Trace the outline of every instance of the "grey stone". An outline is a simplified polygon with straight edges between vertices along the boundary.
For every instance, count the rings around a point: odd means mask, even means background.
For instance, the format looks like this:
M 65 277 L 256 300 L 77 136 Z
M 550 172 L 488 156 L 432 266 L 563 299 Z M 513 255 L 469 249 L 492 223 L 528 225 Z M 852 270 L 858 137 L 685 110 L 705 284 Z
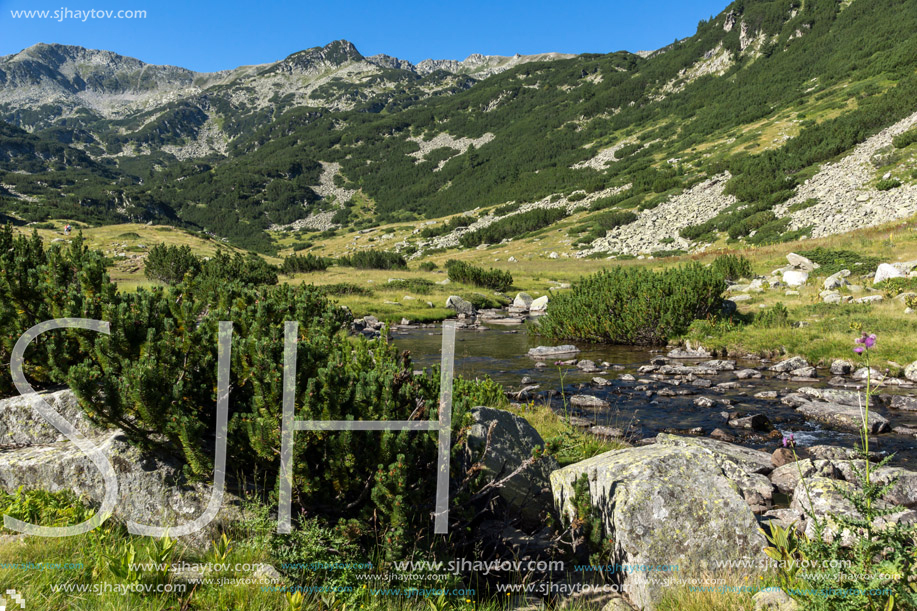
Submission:
M 917 382 L 917 361 L 914 361 L 905 367 L 904 372 L 904 377 L 908 380 L 913 382 Z
M 537 359 L 549 359 L 564 356 L 574 355 L 580 352 L 579 348 L 573 345 L 561 345 L 559 346 L 539 346 L 528 351 L 528 356 Z
M 528 310 L 534 300 L 531 296 L 524 292 L 520 292 L 515 297 L 512 306 L 518 308 Z
M 455 311 L 460 314 L 470 315 L 474 313 L 474 307 L 471 303 L 456 295 L 448 296 L 446 303 L 446 307 Z
M 830 367 L 830 371 L 832 375 L 846 375 L 852 372 L 855 368 L 854 364 L 848 360 L 843 360 L 839 359 L 833 361 Z
M 113 510 L 114 519 L 124 522 L 128 521 L 157 526 L 181 525 L 195 519 L 204 513 L 210 499 L 212 486 L 206 482 L 190 482 L 184 477 L 181 463 L 172 457 L 142 450 L 131 444 L 121 429 L 103 429 L 89 426 L 87 421 L 78 415 L 72 422 L 98 447 L 114 468 L 118 479 L 118 501 Z M 9 430 L 19 428 L 32 438 L 14 435 L 26 446 L 3 451 L 0 463 L 0 488 L 11 493 L 21 486 L 27 489 L 41 489 L 52 492 L 68 490 L 86 498 L 97 507 L 105 495 L 104 481 L 92 461 L 69 441 L 58 442 L 22 408 L 26 405 L 31 406 L 37 399 L 36 395 L 0 400 L 0 419 Z M 239 518 L 239 499 L 229 492 L 224 492 L 223 504 L 213 521 L 199 532 L 179 538 L 193 548 L 205 548 L 218 532 Z M 46 395 L 52 407 L 62 406 L 68 413 L 77 402 L 69 389 Z M 22 416 L 21 427 L 16 421 Z
M 818 401 L 820 402 L 808 402 L 799 406 L 797 410 L 808 418 L 836 429 L 853 432 L 859 432 L 862 428 L 862 418 L 859 408 L 843 404 Z M 891 429 L 888 420 L 874 411 L 869 412 L 869 434 L 885 433 Z
M 546 294 L 533 300 L 531 304 L 529 309 L 533 312 L 544 311 L 546 310 L 549 302 L 549 298 Z
M 849 277 L 851 272 L 848 270 L 844 269 L 826 278 L 823 285 L 824 289 L 829 290 L 837 289 L 850 283 L 845 279 Z
M 741 294 L 733 297 L 732 300 L 734 302 L 741 302 L 750 301 L 753 297 L 749 294 Z
M 815 378 L 817 373 L 815 367 L 811 366 L 806 366 L 798 369 L 793 370 L 789 373 L 793 376 L 803 378 Z
M 500 481 L 509 477 L 497 490 L 498 495 L 527 523 L 534 525 L 541 524 L 551 506 L 549 475 L 558 466 L 552 457 L 543 456 L 517 473 L 536 447 L 544 448 L 545 442 L 538 433 L 524 418 L 503 410 L 486 407 L 474 407 L 471 412 L 473 423 L 469 430 L 466 444 L 468 461 L 480 462 L 487 481 Z
M 781 589 L 767 589 L 759 592 L 752 596 L 754 607 L 754 611 L 797 611 L 799 607 L 797 603 L 787 593 Z
M 677 359 L 710 358 L 711 354 L 708 350 L 701 346 L 693 347 L 688 345 L 684 348 L 677 348 L 672 350 L 667 354 L 668 358 Z
M 738 379 L 757 379 L 762 377 L 762 373 L 754 369 L 742 369 L 735 372 Z
M 808 362 L 801 356 L 795 356 L 779 362 L 769 368 L 771 371 L 780 372 L 790 372 L 805 367 L 809 366 Z
M 904 273 L 894 265 L 886 263 L 882 263 L 878 267 L 875 273 L 873 281 L 874 284 L 879 283 L 885 280 L 893 278 L 905 277 L 906 274 Z
M 809 478 L 815 476 L 834 478 L 840 477 L 840 472 L 836 470 L 832 462 L 828 460 L 812 460 L 807 458 L 794 462 L 790 462 L 775 469 L 769 474 L 769 479 L 780 492 L 791 495 L 799 483 L 801 472 L 803 478 Z
M 811 272 L 819 268 L 819 265 L 813 262 L 809 259 L 796 253 L 790 252 L 786 257 L 790 265 L 799 269 Z
M 553 472 L 551 482 L 556 505 L 568 520 L 574 519 L 573 490 L 581 475 L 588 477 L 591 500 L 613 545 L 612 555 L 622 564 L 677 564 L 698 572 L 715 570 L 717 563 L 746 560 L 754 563 L 765 560 L 762 551 L 765 541 L 752 511 L 712 455 L 698 447 L 674 447 L 657 444 L 608 452 Z M 653 608 L 667 591 L 663 585 L 633 574 L 623 576 L 629 597 L 639 608 Z M 673 536 L 673 524 L 691 536 Z
M 761 414 L 755 414 L 729 420 L 729 425 L 735 428 L 745 429 L 760 432 L 768 432 L 774 430 L 774 426 L 766 416 Z
M 578 394 L 580 395 L 574 395 L 568 400 L 571 406 L 583 409 L 604 409 L 610 407 L 609 403 L 595 396 Z
M 732 360 L 710 360 L 700 364 L 700 367 L 711 369 L 718 372 L 725 371 L 733 371 L 736 367 L 736 361 Z

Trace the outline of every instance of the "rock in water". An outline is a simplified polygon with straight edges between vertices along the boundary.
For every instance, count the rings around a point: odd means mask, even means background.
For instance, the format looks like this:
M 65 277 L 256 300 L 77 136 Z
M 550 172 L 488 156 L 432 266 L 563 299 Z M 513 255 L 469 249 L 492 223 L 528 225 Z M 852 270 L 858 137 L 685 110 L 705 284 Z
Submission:
M 799 406 L 796 410 L 808 418 L 836 429 L 853 432 L 859 432 L 862 428 L 861 410 L 857 407 L 828 402 L 807 402 Z M 871 435 L 890 431 L 889 421 L 879 414 L 871 410 L 869 414 L 869 431 Z
M 534 300 L 529 294 L 523 292 L 519 292 L 516 296 L 512 304 L 514 308 L 518 308 L 528 310 Z
M 458 296 L 452 295 L 446 300 L 446 307 L 455 311 L 459 314 L 472 315 L 474 312 L 474 305 Z
M 581 351 L 574 345 L 561 345 L 559 346 L 539 346 L 528 351 L 528 356 L 537 359 L 547 359 L 564 356 L 564 357 L 574 355 Z
M 549 302 L 549 298 L 546 294 L 533 300 L 530 305 L 530 311 L 535 312 L 542 311 L 546 310 Z
M 678 576 L 686 577 L 685 571 L 695 572 L 714 571 L 720 562 L 749 561 L 751 565 L 764 560 L 763 548 L 766 543 L 753 513 L 710 452 L 697 447 L 655 445 L 611 451 L 553 472 L 551 482 L 556 505 L 568 520 L 574 517 L 574 487 L 582 474 L 588 476 L 591 501 L 604 525 L 606 535 L 613 543 L 613 556 L 621 563 L 648 565 L 675 564 L 683 567 Z M 653 608 L 666 592 L 666 587 L 637 573 L 627 573 L 622 578 L 632 601 L 640 608 Z

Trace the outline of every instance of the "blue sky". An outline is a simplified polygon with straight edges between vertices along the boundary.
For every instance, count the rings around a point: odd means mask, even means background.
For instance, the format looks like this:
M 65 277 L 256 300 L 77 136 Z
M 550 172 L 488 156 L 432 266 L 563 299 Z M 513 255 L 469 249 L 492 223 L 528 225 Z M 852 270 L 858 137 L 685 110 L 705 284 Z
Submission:
M 343 38 L 352 41 L 363 55 L 385 53 L 415 62 L 428 58 L 462 59 L 471 53 L 510 55 L 554 51 L 572 53 L 650 50 L 694 33 L 698 20 L 720 13 L 730 0 L 566 0 L 561 2 L 513 1 L 412 2 L 390 1 L 277 2 L 270 0 L 264 2 L 173 0 L 0 0 L 0 55 L 11 54 L 39 42 L 71 44 L 113 51 L 152 63 L 178 65 L 203 72 L 278 60 L 297 51 Z M 13 19 L 12 10 L 80 10 L 146 10 L 145 19 Z

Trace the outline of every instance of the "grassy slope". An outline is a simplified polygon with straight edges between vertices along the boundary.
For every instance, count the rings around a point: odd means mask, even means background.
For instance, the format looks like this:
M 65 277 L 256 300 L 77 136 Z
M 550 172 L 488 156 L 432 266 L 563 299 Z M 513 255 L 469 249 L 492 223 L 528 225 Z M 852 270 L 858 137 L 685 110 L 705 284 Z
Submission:
M 563 225 L 532 237 L 482 250 L 446 251 L 421 259 L 436 263 L 440 268 L 431 272 L 418 271 L 418 261 L 411 261 L 407 271 L 361 270 L 333 266 L 325 272 L 280 277 L 283 282 L 325 284 L 350 283 L 372 289 L 373 296 L 336 296 L 337 302 L 350 308 L 356 316 L 371 314 L 388 321 L 400 321 L 402 317 L 419 322 L 442 320 L 452 313 L 443 307 L 449 294 L 468 296 L 475 293 L 493 296 L 491 291 L 457 284 L 437 285 L 427 294 L 389 287 L 388 278 L 422 278 L 436 283 L 446 278 L 443 265 L 450 257 L 512 272 L 514 280 L 513 291 L 525 291 L 535 296 L 552 293 L 558 282 L 568 283 L 610 265 L 649 266 L 655 268 L 675 265 L 691 259 L 708 262 L 721 252 L 740 252 L 751 259 L 755 274 L 769 276 L 772 269 L 786 265 L 785 253 L 821 247 L 851 250 L 889 262 L 917 259 L 917 236 L 914 219 L 907 221 L 831 237 L 733 251 L 723 243 L 708 253 L 658 259 L 612 261 L 568 258 L 549 259 L 545 256 L 552 251 L 563 252 L 564 240 L 568 239 Z M 851 321 L 881 335 L 882 358 L 904 365 L 917 359 L 917 348 L 910 339 L 917 333 L 917 317 L 904 314 L 904 304 L 896 299 L 869 306 L 840 305 L 832 307 L 818 306 L 822 279 L 813 275 L 808 286 L 799 288 L 800 296 L 787 297 L 782 289 L 772 289 L 740 304 L 740 312 L 750 314 L 779 301 L 789 308 L 791 320 L 809 322 L 808 327 L 764 329 L 748 325 L 729 330 L 723 328 L 694 330 L 687 336 L 713 348 L 767 355 L 800 354 L 815 362 L 850 357 Z M 111 252 L 143 253 L 137 245 L 161 242 L 188 246 L 205 257 L 226 246 L 173 228 L 142 225 L 117 225 L 83 229 L 89 245 Z M 150 284 L 136 264 L 125 270 L 124 262 L 115 262 L 110 273 L 126 291 Z M 319 243 L 307 252 L 330 256 L 343 255 L 356 234 L 348 234 Z M 381 227 L 374 235 L 394 234 L 393 238 L 372 242 L 374 248 L 389 249 L 414 228 L 403 224 Z M 58 231 L 38 230 L 47 241 L 63 237 Z M 865 285 L 868 295 L 870 281 L 850 281 Z M 139 237 L 120 237 L 135 232 Z M 511 255 L 519 261 L 507 262 Z M 267 258 L 275 264 L 280 259 Z M 293 252 L 287 247 L 282 254 Z

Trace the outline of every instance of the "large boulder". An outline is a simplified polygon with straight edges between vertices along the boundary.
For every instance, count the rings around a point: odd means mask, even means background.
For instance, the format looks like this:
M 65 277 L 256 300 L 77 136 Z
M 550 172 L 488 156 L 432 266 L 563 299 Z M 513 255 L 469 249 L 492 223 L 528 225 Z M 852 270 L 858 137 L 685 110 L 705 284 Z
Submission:
M 850 284 L 846 279 L 851 274 L 850 270 L 844 269 L 826 278 L 823 284 L 824 290 L 833 290 Z
M 710 453 L 721 465 L 725 461 L 730 461 L 749 473 L 768 474 L 773 468 L 771 455 L 766 452 L 738 445 L 706 438 L 680 436 L 666 433 L 659 433 L 655 439 L 657 444 L 669 446 L 698 448 Z
M 878 267 L 875 273 L 873 283 L 876 284 L 892 278 L 905 277 L 905 274 L 897 267 L 891 264 L 885 263 L 881 263 Z
M 783 282 L 788 286 L 792 287 L 805 285 L 808 280 L 809 272 L 801 270 L 788 270 L 783 273 L 782 278 Z
M 815 263 L 806 257 L 795 253 L 790 252 L 786 257 L 790 265 L 796 268 L 810 272 L 819 268 L 819 265 Z
M 591 504 L 603 523 L 605 535 L 613 545 L 612 556 L 619 563 L 646 565 L 676 564 L 684 568 L 681 577 L 719 570 L 722 563 L 746 561 L 751 567 L 767 561 L 762 551 L 766 542 L 753 513 L 713 455 L 700 448 L 655 444 L 647 446 L 611 451 L 553 472 L 551 482 L 556 505 L 567 519 L 575 518 L 574 487 L 583 474 L 588 478 Z M 638 608 L 652 610 L 667 590 L 661 581 L 648 580 L 638 572 L 623 575 L 625 590 Z
M 843 431 L 857 432 L 863 429 L 863 415 L 859 407 L 837 403 L 820 401 L 804 403 L 798 407 L 797 411 L 812 420 Z M 886 433 L 890 430 L 889 421 L 881 415 L 871 410 L 868 417 L 869 430 L 870 434 Z
M 542 312 L 546 310 L 549 302 L 549 298 L 546 294 L 533 300 L 530 305 L 529 309 L 533 312 Z
M 512 307 L 521 309 L 528 310 L 534 300 L 529 294 L 523 292 L 519 292 L 516 296 L 513 302 Z
M 454 295 L 448 297 L 446 303 L 446 308 L 453 309 L 457 314 L 474 315 L 474 308 L 473 304 L 458 296 Z
M 486 407 L 474 407 L 471 412 L 473 423 L 469 430 L 466 442 L 468 461 L 479 463 L 487 480 L 491 482 L 505 480 L 495 491 L 506 503 L 512 512 L 516 513 L 527 526 L 537 526 L 543 524 L 552 507 L 552 498 L 549 478 L 551 472 L 558 467 L 554 458 L 542 456 L 527 466 L 523 464 L 531 458 L 536 447 L 544 449 L 545 443 L 537 431 L 523 418 L 507 411 Z
M 121 430 L 97 428 L 81 415 L 73 412 L 78 404 L 71 390 L 64 390 L 52 393 L 37 393 L 0 401 L 0 420 L 3 424 L 6 439 L 15 439 L 17 447 L 0 451 L 0 488 L 10 493 L 20 487 L 52 491 L 70 490 L 98 507 L 106 494 L 102 476 L 92 461 L 68 440 L 58 441 L 59 433 L 38 414 L 31 414 L 26 410 L 36 403 L 39 395 L 53 408 L 57 410 L 101 450 L 113 467 L 118 479 L 118 500 L 113 510 L 114 518 L 122 522 L 131 521 L 150 526 L 174 526 L 190 522 L 204 513 L 211 496 L 212 482 L 190 482 L 184 477 L 181 463 L 171 457 L 143 450 L 130 443 Z M 214 519 L 200 531 L 180 538 L 184 543 L 201 549 L 217 536 L 220 529 L 239 519 L 239 499 L 231 493 L 225 491 L 222 506 Z

